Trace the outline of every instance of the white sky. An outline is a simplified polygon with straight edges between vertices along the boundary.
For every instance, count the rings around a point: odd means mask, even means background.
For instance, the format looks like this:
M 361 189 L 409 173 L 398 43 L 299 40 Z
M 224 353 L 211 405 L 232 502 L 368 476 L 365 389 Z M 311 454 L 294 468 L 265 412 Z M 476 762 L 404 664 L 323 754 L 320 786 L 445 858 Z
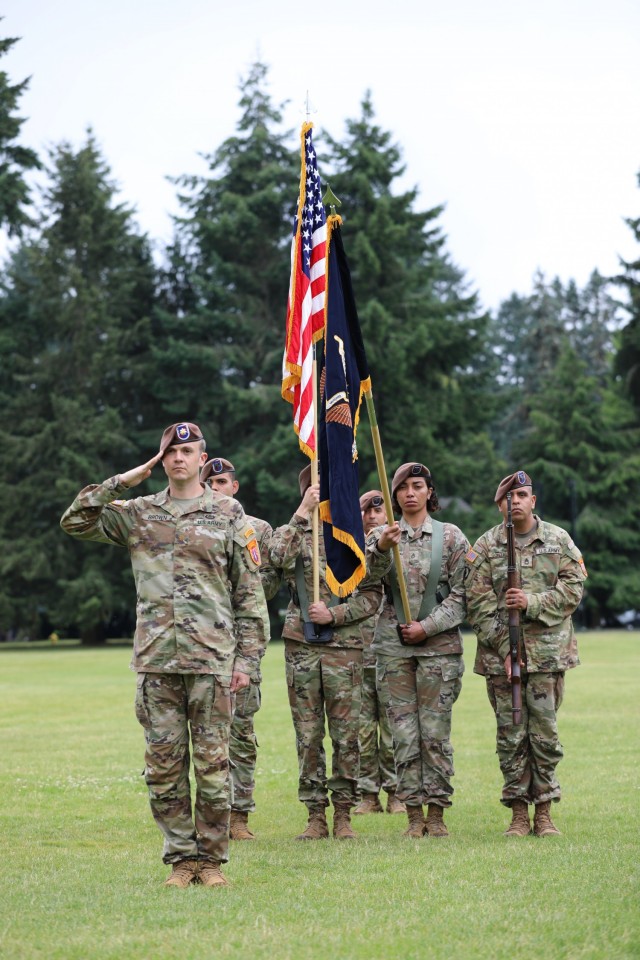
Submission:
M 540 0 L 534 5 L 511 0 L 395 0 L 327 0 L 313 7 L 288 0 L 4 0 L 0 35 L 23 37 L 0 63 L 13 82 L 33 76 L 19 112 L 26 117 L 22 140 L 40 151 L 64 139 L 79 147 L 90 124 L 126 200 L 137 209 L 140 224 L 155 241 L 171 237 L 170 213 L 177 212 L 174 189 L 165 176 L 206 171 L 198 153 L 209 153 L 234 132 L 239 115 L 237 84 L 257 55 L 270 66 L 270 91 L 275 102 L 291 101 L 284 115 L 288 126 L 300 128 L 307 89 L 313 104 L 316 144 L 323 127 L 339 138 L 347 118 L 357 117 L 363 92 L 370 87 L 378 121 L 402 148 L 407 171 L 401 187 L 419 185 L 419 209 L 447 203 L 440 223 L 448 238 L 448 250 L 490 308 L 514 291 L 527 294 L 536 269 L 584 284 L 595 267 L 606 275 L 618 269 L 618 256 L 636 259 L 640 252 L 623 218 L 640 216 L 640 3 L 636 0 Z

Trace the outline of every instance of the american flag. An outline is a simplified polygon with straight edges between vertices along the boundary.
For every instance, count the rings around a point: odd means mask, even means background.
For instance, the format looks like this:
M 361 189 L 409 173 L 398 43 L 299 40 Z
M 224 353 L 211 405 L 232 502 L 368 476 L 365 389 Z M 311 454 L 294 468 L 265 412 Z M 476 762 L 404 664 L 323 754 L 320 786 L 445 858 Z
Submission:
M 283 363 L 282 396 L 293 405 L 294 429 L 298 436 L 301 449 L 312 459 L 316 457 L 316 440 L 314 424 L 313 370 L 313 344 L 323 336 L 325 312 L 326 231 L 326 219 L 311 132 L 312 123 L 304 123 L 301 134 L 301 179 L 297 213 L 294 219 L 291 255 L 291 274 L 286 326 L 286 339 Z

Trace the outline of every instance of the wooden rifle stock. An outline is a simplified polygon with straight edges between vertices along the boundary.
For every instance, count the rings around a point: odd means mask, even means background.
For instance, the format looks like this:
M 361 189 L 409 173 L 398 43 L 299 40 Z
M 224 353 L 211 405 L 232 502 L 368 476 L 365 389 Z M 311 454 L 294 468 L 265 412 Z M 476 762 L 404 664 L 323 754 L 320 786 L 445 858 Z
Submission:
M 520 611 L 516 608 L 509 608 L 508 615 L 509 641 L 509 649 L 511 668 L 512 716 L 514 725 L 520 725 L 522 721 L 522 702 L 520 628 Z M 507 495 L 507 517 L 506 521 L 507 543 L 507 589 L 518 588 L 514 533 L 511 505 L 511 495 L 510 491 Z

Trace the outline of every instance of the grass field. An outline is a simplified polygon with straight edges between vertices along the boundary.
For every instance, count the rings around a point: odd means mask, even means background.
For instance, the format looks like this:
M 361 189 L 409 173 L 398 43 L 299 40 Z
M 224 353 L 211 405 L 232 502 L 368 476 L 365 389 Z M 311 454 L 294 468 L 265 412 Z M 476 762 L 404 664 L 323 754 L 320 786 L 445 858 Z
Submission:
M 638 909 L 638 677 L 640 673 L 640 634 L 614 632 L 580 635 L 582 667 L 570 673 L 559 725 L 566 756 L 559 769 L 564 801 L 553 810 L 562 838 L 510 840 L 501 836 L 509 816 L 501 804 L 494 724 L 481 678 L 472 675 L 473 639 L 467 640 L 467 672 L 454 714 L 455 804 L 446 819 L 453 835 L 447 840 L 403 840 L 404 817 L 381 815 L 357 818 L 358 842 L 297 843 L 292 839 L 305 822 L 304 808 L 297 802 L 294 739 L 286 696 L 281 644 L 273 644 L 264 661 L 263 709 L 256 717 L 260 751 L 253 825 L 259 837 L 256 843 L 233 844 L 226 873 L 232 885 L 223 891 L 194 887 L 181 891 L 161 886 L 168 870 L 160 861 L 161 837 L 149 814 L 142 771 L 143 739 L 133 713 L 134 675 L 128 671 L 127 648 L 0 651 L 0 834 L 3 854 L 0 893 L 0 957 L 56 960 L 200 958 L 367 958 L 373 960 L 420 958 L 562 958 L 615 960 L 640 956 L 640 913 Z

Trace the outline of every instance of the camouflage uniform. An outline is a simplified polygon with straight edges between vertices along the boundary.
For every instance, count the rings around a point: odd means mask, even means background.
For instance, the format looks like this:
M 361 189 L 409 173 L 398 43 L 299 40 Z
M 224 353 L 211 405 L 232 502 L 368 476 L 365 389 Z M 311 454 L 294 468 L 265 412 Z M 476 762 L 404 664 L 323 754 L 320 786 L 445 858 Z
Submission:
M 131 669 L 137 672 L 136 714 L 144 729 L 146 742 L 145 773 L 153 815 L 164 835 L 163 860 L 168 863 L 195 859 L 223 862 L 228 859 L 229 787 L 229 733 L 231 714 L 230 682 L 233 670 L 254 675 L 268 637 L 268 617 L 257 565 L 252 558 L 252 533 L 239 503 L 205 488 L 199 499 L 182 501 L 170 497 L 168 489 L 154 495 L 127 500 L 113 500 L 128 489 L 115 477 L 83 489 L 60 521 L 64 530 L 76 538 L 128 547 L 137 591 L 137 620 Z M 192 818 L 189 782 L 189 724 L 196 780 L 195 823 Z
M 254 717 L 260 708 L 261 700 L 260 686 L 262 677 L 258 668 L 248 687 L 243 688 L 236 694 L 230 741 L 231 774 L 233 786 L 232 810 L 247 813 L 256 810 L 253 795 L 255 787 L 255 773 L 258 743 L 255 735 Z M 262 561 L 260 576 L 266 599 L 270 600 L 278 592 L 282 574 L 269 563 L 269 545 L 272 534 L 272 528 L 266 521 L 247 515 L 247 521 L 256 532 Z
M 389 795 L 395 794 L 397 785 L 392 734 L 388 717 L 380 698 L 376 680 L 376 658 L 372 648 L 376 620 L 372 619 L 363 625 L 363 633 L 365 641 L 363 656 L 363 676 L 359 732 L 360 748 L 360 768 L 359 791 L 364 795 L 378 795 L 381 788 Z
M 507 541 L 505 524 L 501 523 L 485 533 L 468 553 L 466 590 L 469 621 L 477 635 L 478 643 L 474 672 L 485 676 L 488 696 L 497 719 L 497 751 L 504 780 L 502 803 L 509 807 L 516 800 L 537 804 L 560 800 L 560 787 L 554 771 L 563 754 L 557 731 L 557 711 L 562 701 L 565 671 L 579 665 L 577 646 L 571 615 L 580 602 L 586 573 L 580 552 L 563 529 L 534 517 L 538 526 L 525 537 L 515 536 L 516 562 L 521 588 L 527 595 L 527 609 L 520 612 L 524 667 L 522 671 L 522 724 L 517 726 L 512 723 L 511 685 L 503 664 L 509 652 L 508 613 L 505 600 L 507 585 Z
M 420 623 L 428 637 L 421 645 L 401 645 L 397 631 L 398 619 L 391 596 L 388 579 L 392 564 L 392 551 L 382 552 L 376 548 L 382 528 L 375 529 L 366 540 L 369 576 L 384 578 L 387 591 L 375 631 L 373 647 L 377 660 L 377 680 L 381 696 L 389 717 L 393 736 L 397 777 L 397 796 L 411 808 L 427 804 L 446 807 L 451 805 L 453 766 L 450 737 L 452 708 L 459 695 L 464 670 L 462 637 L 459 628 L 465 617 L 464 581 L 464 557 L 469 545 L 463 533 L 453 525 L 446 522 L 439 584 L 447 584 L 451 593 Z M 418 616 L 431 564 L 432 518 L 428 515 L 416 533 L 403 517 L 399 522 L 402 534 L 399 546 L 412 616 Z
M 358 734 L 362 675 L 363 623 L 377 611 L 381 597 L 381 586 L 366 578 L 348 599 L 331 608 L 334 624 L 331 640 L 327 643 L 311 643 L 305 640 L 297 590 L 295 571 L 296 559 L 301 556 L 304 567 L 304 578 L 309 598 L 313 595 L 311 522 L 294 515 L 290 523 L 275 529 L 271 543 L 271 563 L 282 570 L 292 598 L 287 610 L 283 633 L 288 694 L 295 731 L 299 766 L 299 798 L 310 810 L 328 806 L 328 791 L 334 804 L 355 804 L 358 795 L 359 757 Z M 333 597 L 324 578 L 326 563 L 323 536 L 319 533 L 320 599 L 328 605 Z M 333 748 L 331 777 L 327 779 L 325 755 L 323 745 L 325 712 Z

